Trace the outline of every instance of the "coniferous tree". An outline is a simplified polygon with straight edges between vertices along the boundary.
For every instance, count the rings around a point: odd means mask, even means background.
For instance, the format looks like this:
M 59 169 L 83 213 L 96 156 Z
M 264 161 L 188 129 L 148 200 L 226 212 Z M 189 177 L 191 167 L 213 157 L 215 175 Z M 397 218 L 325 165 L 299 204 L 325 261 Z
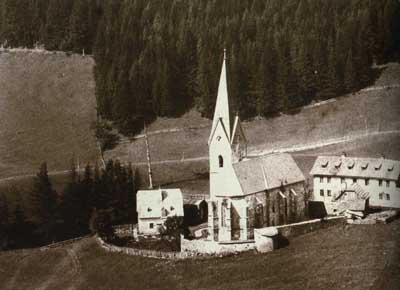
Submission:
M 344 86 L 346 91 L 349 92 L 353 91 L 354 85 L 354 78 L 355 78 L 353 65 L 353 61 L 352 50 L 350 49 L 347 56 L 344 73 Z
M 57 194 L 53 189 L 48 174 L 47 167 L 47 163 L 45 162 L 41 164 L 40 169 L 37 175 L 34 180 L 33 190 L 31 194 L 31 199 L 30 203 L 32 207 L 32 221 L 36 228 L 37 233 L 43 242 L 52 242 L 55 238 L 56 226 Z
M 12 220 L 9 231 L 10 237 L 13 247 L 18 248 L 30 246 L 33 246 L 32 242 L 31 230 L 31 226 L 28 221 L 26 217 L 23 204 L 21 198 L 19 194 L 17 194 L 16 199 L 16 205 L 13 212 Z
M 84 50 L 89 53 L 91 45 L 89 34 L 89 9 L 87 0 L 74 0 L 72 10 L 69 19 L 69 35 L 67 47 L 73 51 L 80 53 Z
M 0 194 L 0 250 L 7 248 L 9 240 L 9 230 L 10 226 L 9 221 L 9 211 L 7 201 L 4 195 L 5 194 Z

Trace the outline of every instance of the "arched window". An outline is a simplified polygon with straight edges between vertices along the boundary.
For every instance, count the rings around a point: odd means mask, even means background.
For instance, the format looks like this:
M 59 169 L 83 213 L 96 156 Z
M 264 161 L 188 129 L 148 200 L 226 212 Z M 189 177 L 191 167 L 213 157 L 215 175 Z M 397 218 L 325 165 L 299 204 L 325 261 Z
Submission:
M 220 154 L 218 157 L 219 163 L 219 167 L 222 168 L 223 166 L 224 160 L 223 162 L 223 158 Z

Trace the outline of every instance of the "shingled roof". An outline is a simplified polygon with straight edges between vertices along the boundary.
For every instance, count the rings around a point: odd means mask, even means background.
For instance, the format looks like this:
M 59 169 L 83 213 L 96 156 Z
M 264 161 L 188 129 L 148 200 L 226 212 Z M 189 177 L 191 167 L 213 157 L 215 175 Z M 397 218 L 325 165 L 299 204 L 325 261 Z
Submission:
M 350 177 L 373 178 L 398 181 L 400 173 L 400 161 L 391 160 L 382 158 L 360 158 L 340 156 L 319 156 L 315 162 L 310 174 L 312 175 L 331 176 Z
M 271 154 L 256 158 L 246 160 L 233 164 L 233 168 L 241 186 L 244 194 L 249 194 L 280 187 L 283 183 L 284 186 L 304 181 L 305 180 L 304 176 L 290 154 L 284 153 L 278 153 L 276 154 Z

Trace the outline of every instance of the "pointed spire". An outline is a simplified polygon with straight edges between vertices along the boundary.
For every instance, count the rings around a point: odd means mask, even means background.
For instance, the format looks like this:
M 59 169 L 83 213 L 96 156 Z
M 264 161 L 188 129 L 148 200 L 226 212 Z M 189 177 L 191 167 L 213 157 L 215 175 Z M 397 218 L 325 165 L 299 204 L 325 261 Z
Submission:
M 227 88 L 226 65 L 226 49 L 224 49 L 224 55 L 221 72 L 216 103 L 214 115 L 212 128 L 214 129 L 218 121 L 221 117 L 223 124 L 226 129 L 228 137 L 230 141 L 231 135 L 229 109 L 228 92 Z

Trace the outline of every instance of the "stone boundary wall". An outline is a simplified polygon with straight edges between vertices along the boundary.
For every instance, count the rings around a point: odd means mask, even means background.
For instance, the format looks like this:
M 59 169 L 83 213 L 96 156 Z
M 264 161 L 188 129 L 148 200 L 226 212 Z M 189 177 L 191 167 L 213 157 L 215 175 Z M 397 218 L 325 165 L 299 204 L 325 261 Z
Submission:
M 187 240 L 181 237 L 181 252 L 169 252 L 150 250 L 132 248 L 115 246 L 107 243 L 98 236 L 94 237 L 99 246 L 108 252 L 121 253 L 132 256 L 139 256 L 160 259 L 181 260 L 185 259 L 223 257 L 233 255 L 240 252 L 253 250 L 255 249 L 255 245 L 254 241 L 250 241 L 234 243 L 220 243 L 212 241 L 198 240 Z
M 321 229 L 340 224 L 346 224 L 346 218 L 343 216 L 339 216 L 335 217 L 331 217 L 320 219 L 315 219 L 307 221 L 279 226 L 274 226 L 278 230 L 278 234 L 286 238 L 299 236 L 313 231 Z
M 188 240 L 181 237 L 181 251 L 184 253 L 192 253 L 195 255 L 201 255 L 222 256 L 226 256 L 234 254 L 241 252 L 250 251 L 255 249 L 255 243 L 253 240 L 249 241 L 245 241 L 227 242 L 226 243 L 206 240 Z
M 110 244 L 107 243 L 98 236 L 95 237 L 98 244 L 105 250 L 109 252 L 122 253 L 133 256 L 140 256 L 161 259 L 166 259 L 179 260 L 195 256 L 197 256 L 191 253 L 175 252 L 167 252 L 151 250 L 131 248 L 125 247 L 121 247 Z
M 132 237 L 136 238 L 138 234 L 137 231 L 137 224 L 122 224 L 124 225 L 119 225 L 113 226 L 115 233 L 118 237 Z

